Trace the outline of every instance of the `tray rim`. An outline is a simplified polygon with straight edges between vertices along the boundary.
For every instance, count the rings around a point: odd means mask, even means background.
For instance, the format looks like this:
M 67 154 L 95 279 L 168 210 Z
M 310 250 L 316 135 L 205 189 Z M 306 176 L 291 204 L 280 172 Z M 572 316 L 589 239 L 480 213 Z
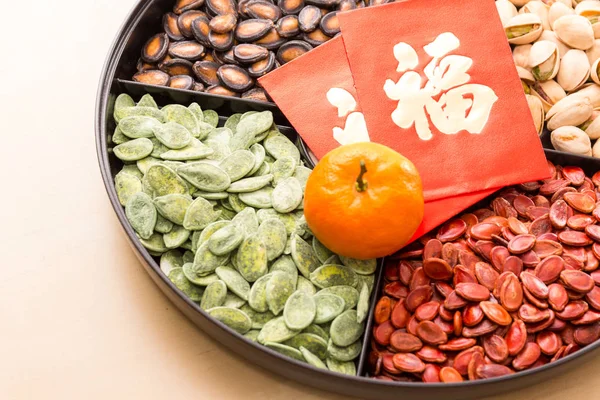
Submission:
M 532 369 L 505 376 L 483 380 L 452 383 L 392 382 L 378 380 L 364 376 L 351 376 L 318 369 L 307 364 L 291 359 L 246 338 L 231 329 L 222 323 L 213 319 L 175 287 L 162 272 L 158 265 L 141 244 L 127 220 L 123 209 L 118 200 L 115 189 L 108 156 L 106 115 L 108 110 L 111 87 L 115 79 L 115 71 L 125 49 L 127 39 L 136 28 L 145 10 L 153 5 L 156 0 L 138 0 L 119 29 L 109 51 L 100 76 L 95 108 L 95 126 L 96 148 L 99 167 L 108 197 L 131 246 L 146 270 L 171 301 L 175 301 L 174 296 L 217 332 L 228 334 L 237 347 L 244 346 L 249 350 L 265 354 L 274 361 L 295 367 L 290 373 L 271 367 L 266 367 L 270 371 L 324 390 L 328 390 L 349 395 L 349 391 L 340 391 L 340 386 L 332 390 L 323 379 L 357 384 L 372 391 L 371 395 L 380 396 L 376 389 L 392 388 L 417 390 L 424 394 L 429 391 L 433 393 L 452 389 L 485 388 L 510 382 L 513 386 L 508 385 L 503 389 L 498 389 L 484 395 L 491 395 L 526 385 L 527 381 L 521 378 L 537 376 L 537 384 L 541 379 L 541 374 L 550 372 L 576 359 L 582 358 L 600 347 L 599 341 L 557 361 Z M 203 332 L 207 333 L 231 351 L 234 343 L 226 343 L 212 333 L 207 331 L 202 327 Z M 234 354 L 252 360 L 253 364 L 265 369 L 265 366 L 254 363 L 253 355 L 237 352 Z M 174 304 L 190 319 L 189 310 L 183 310 L 178 302 Z M 544 149 L 549 153 L 566 154 L 552 149 Z M 309 381 L 306 376 L 323 382 Z M 170 294 L 165 292 L 165 288 L 170 289 Z M 294 376 L 295 372 L 305 377 Z M 221 99 L 223 96 L 213 96 Z

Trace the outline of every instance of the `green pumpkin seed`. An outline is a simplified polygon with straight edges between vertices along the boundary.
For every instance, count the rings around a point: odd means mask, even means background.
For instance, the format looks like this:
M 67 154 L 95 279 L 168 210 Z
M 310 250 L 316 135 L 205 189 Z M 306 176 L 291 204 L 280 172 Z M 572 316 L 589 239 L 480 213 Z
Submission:
M 323 245 L 317 238 L 313 236 L 312 241 L 312 246 L 315 254 L 320 262 L 326 264 L 326 262 L 330 257 L 334 255 L 334 253 L 332 252 Z
M 214 272 L 217 268 L 226 264 L 229 259 L 228 255 L 224 256 L 218 256 L 209 251 L 208 243 L 202 243 L 198 248 L 195 254 L 193 266 L 194 271 L 200 276 L 205 276 L 210 274 Z
M 182 268 L 185 275 L 188 280 L 194 284 L 200 286 L 207 286 L 219 280 L 218 276 L 214 273 L 205 276 L 201 276 L 197 274 L 193 267 L 193 262 L 189 262 L 184 264 Z
M 204 122 L 205 122 L 216 128 L 217 126 L 219 121 L 219 117 L 217 113 L 213 110 L 204 110 L 203 112 L 203 116 Z
M 257 342 L 257 339 L 260 332 L 259 330 L 251 330 L 249 331 L 243 335 L 243 336 L 249 340 L 254 341 L 252 342 Z
M 267 302 L 270 311 L 277 315 L 279 315 L 284 308 L 287 300 L 295 290 L 295 284 L 292 276 L 280 271 L 276 271 L 271 274 L 271 278 L 267 281 L 266 292 Z
M 134 116 L 147 116 L 155 118 L 161 122 L 166 122 L 165 115 L 162 110 L 153 107 L 138 106 L 134 107 L 128 107 L 122 108 L 119 112 L 120 119 L 117 122 L 121 121 L 124 118 Z
M 286 229 L 286 234 L 291 235 L 295 232 L 297 223 L 296 218 L 291 214 L 282 214 L 272 209 L 261 209 L 257 211 L 257 216 L 260 223 L 261 223 L 268 219 L 272 218 L 276 218 L 283 222 Z
M 193 194 L 194 198 L 200 197 L 204 198 L 208 200 L 218 200 L 227 199 L 229 195 L 227 192 L 206 192 L 198 190 L 196 190 Z
M 219 280 L 214 282 L 207 286 L 203 294 L 200 305 L 200 309 L 206 310 L 211 309 L 215 307 L 219 307 L 223 305 L 227 294 L 227 287 L 223 281 Z
M 160 164 L 156 165 L 152 165 L 147 171 L 144 177 L 144 181 L 146 181 L 149 187 L 152 189 L 156 196 L 163 196 L 169 194 L 188 194 L 188 189 L 186 183 L 172 169 Z
M 247 236 L 251 235 L 257 232 L 259 227 L 258 222 L 256 211 L 252 208 L 249 207 L 242 210 L 232 219 L 232 223 L 242 225 L 244 228 Z
M 215 210 L 222 213 L 219 217 L 219 220 L 223 220 L 230 221 L 235 217 L 236 213 L 228 209 L 227 209 L 220 204 L 216 206 Z
M 167 122 L 167 123 L 152 127 L 154 134 L 158 140 L 170 149 L 181 149 L 189 145 L 192 139 L 190 131 L 180 124 L 173 122 Z
M 182 268 L 175 268 L 170 271 L 168 276 L 169 280 L 192 301 L 200 301 L 202 297 L 203 291 L 199 288 L 193 285 L 185 276 L 183 272 Z
M 243 307 L 246 303 L 246 301 L 235 294 L 233 293 L 228 292 L 223 306 L 234 308 L 239 308 Z
M 165 121 L 170 122 L 176 123 L 186 128 L 188 132 L 197 136 L 199 129 L 198 125 L 199 123 L 193 112 L 186 107 L 176 104 L 172 104 L 166 106 L 161 109 L 164 115 Z
M 334 254 L 326 260 L 323 264 L 342 264 L 340 259 L 339 258 L 336 254 Z
M 208 314 L 215 319 L 223 323 L 240 334 L 244 334 L 251 329 L 252 322 L 249 316 L 242 311 L 238 309 L 230 307 L 217 307 L 206 310 Z
M 344 265 L 351 268 L 355 273 L 362 275 L 369 275 L 373 274 L 376 270 L 377 266 L 377 259 L 360 260 L 346 257 L 340 255 L 340 259 L 343 264 Z
M 302 201 L 303 196 L 302 189 L 299 182 L 295 177 L 282 179 L 276 186 L 272 193 L 272 205 L 275 210 L 281 213 L 287 213 L 292 211 L 297 208 Z
M 263 209 L 267 209 L 272 207 L 272 196 L 273 188 L 269 186 L 266 186 L 262 188 L 252 192 L 243 193 L 239 193 L 239 199 L 245 204 L 251 207 Z
M 150 156 L 137 161 L 136 164 L 137 167 L 143 175 L 145 175 L 150 167 L 154 165 L 160 165 L 163 161 Z
M 319 357 L 314 354 L 304 347 L 302 345 L 299 349 L 307 363 L 313 366 L 318 368 L 327 370 L 327 366 L 319 359 Z
M 289 346 L 277 343 L 271 342 L 264 342 L 264 346 L 281 354 L 294 359 L 304 362 L 304 358 L 299 350 Z
M 155 136 L 154 129 L 162 125 L 160 121 L 154 118 L 146 116 L 130 116 L 122 119 L 119 123 L 119 128 L 122 133 L 129 138 L 133 139 L 140 138 L 151 138 Z
M 251 143 L 251 145 L 261 143 L 271 132 L 271 130 L 268 130 L 264 132 L 255 136 Z
M 170 250 L 160 256 L 160 268 L 163 273 L 168 276 L 171 270 L 175 268 L 182 268 L 184 263 L 183 262 L 183 258 L 182 253 L 178 250 Z
M 231 140 L 233 136 L 233 132 L 229 129 L 225 127 L 218 128 L 212 128 L 207 137 L 207 141 L 217 141 L 221 143 L 229 146 Z
M 272 175 L 266 175 L 264 176 L 245 178 L 232 183 L 227 190 L 227 191 L 231 193 L 235 193 L 252 192 L 262 188 L 267 185 L 272 181 L 273 177 Z
M 314 299 L 316 306 L 316 316 L 314 322 L 317 324 L 325 323 L 333 320 L 345 310 L 345 303 L 344 299 L 336 295 L 320 292 L 314 295 Z
M 285 226 L 279 219 L 271 218 L 262 222 L 258 229 L 258 237 L 266 247 L 268 261 L 271 261 L 277 258 L 283 253 L 287 240 L 287 236 Z
M 198 122 L 203 122 L 204 118 L 203 112 L 201 107 L 198 103 L 194 102 L 189 105 L 188 108 L 194 115 L 196 118 Z
M 233 224 L 227 224 L 227 225 L 214 233 L 208 241 L 209 250 L 214 254 L 219 255 L 225 255 L 233 251 L 241 244 L 244 239 L 245 233 L 243 227 Z
M 292 157 L 298 165 L 300 161 L 300 154 L 298 148 L 285 136 L 281 134 L 277 134 L 269 137 L 266 139 L 263 145 L 268 154 L 270 154 L 275 160 L 285 157 Z
M 319 267 L 319 262 L 311 246 L 298 236 L 299 235 L 293 234 L 291 242 L 291 255 L 298 269 L 304 277 L 310 279 L 311 273 Z
M 327 351 L 330 357 L 335 359 L 341 362 L 347 362 L 351 361 L 355 359 L 360 355 L 362 348 L 362 341 L 358 340 L 351 344 L 347 346 L 341 347 L 334 344 L 332 340 L 329 340 L 328 343 Z
M 359 288 L 362 287 L 362 283 L 367 285 L 368 293 L 369 296 L 372 292 L 375 282 L 375 275 L 357 275 L 358 281 L 357 287 Z
M 213 234 L 219 230 L 231 224 L 231 222 L 227 221 L 217 221 L 210 224 L 204 228 L 198 238 L 197 245 L 199 246 L 204 243 L 208 241 Z
M 225 171 L 230 177 L 232 182 L 239 180 L 248 174 L 253 168 L 255 163 L 255 159 L 253 153 L 247 150 L 236 150 L 220 162 L 219 167 Z
M 242 115 L 243 114 L 237 113 L 232 115 L 228 118 L 224 124 L 224 128 L 225 127 L 229 129 L 233 132 L 237 131 L 236 130 L 237 125 L 239 122 Z
M 142 191 L 142 185 L 141 181 L 138 177 L 120 170 L 120 172 L 115 175 L 115 187 L 119 201 L 121 205 L 125 206 L 130 198 L 135 194 Z
M 181 246 L 189 239 L 191 232 L 183 227 L 176 224 L 169 233 L 163 234 L 163 240 L 166 247 L 170 249 L 174 249 Z
M 313 284 L 320 288 L 325 288 L 333 286 L 338 286 L 342 285 L 355 287 L 357 283 L 357 277 L 355 272 L 351 269 L 342 265 L 328 264 L 330 265 L 323 265 L 310 274 L 310 279 Z
M 300 331 L 294 330 L 289 329 L 286 324 L 283 317 L 277 317 L 267 322 L 261 330 L 258 338 L 258 342 L 263 344 L 269 342 L 279 343 L 284 342 L 289 339 L 300 333 Z
M 327 332 L 320 326 L 318 325 L 312 324 L 305 328 L 302 333 L 307 333 L 315 335 L 320 337 L 326 341 L 329 341 L 329 336 Z
M 283 255 L 273 262 L 270 268 L 269 272 L 281 271 L 286 273 L 290 275 L 295 285 L 297 284 L 298 278 L 298 271 L 294 262 L 290 256 Z M 268 249 L 267 252 L 268 255 Z
M 250 290 L 248 298 L 248 302 L 249 306 L 257 312 L 263 313 L 268 311 L 268 306 L 267 302 L 266 289 L 267 284 L 272 274 L 266 274 L 255 281 L 252 286 Z
M 228 199 L 228 203 L 231 207 L 236 213 L 240 213 L 243 210 L 248 207 L 246 204 L 241 201 L 238 194 L 233 193 L 229 193 Z
M 326 358 L 326 364 L 329 370 L 335 372 L 347 375 L 356 376 L 356 366 L 354 362 L 341 362 L 332 358 Z
M 191 251 L 185 251 L 183 255 L 184 266 L 187 263 L 193 263 L 194 258 L 195 254 Z
M 271 172 L 274 176 L 274 184 L 276 185 L 282 180 L 286 178 L 292 177 L 296 169 L 297 163 L 295 159 L 291 157 L 282 157 L 274 162 L 271 168 Z
M 153 97 L 149 94 L 144 94 L 141 98 L 137 105 L 139 107 L 149 107 L 153 108 L 158 109 L 158 106 Z
M 192 160 L 196 160 L 208 157 L 214 153 L 213 149 L 207 146 L 195 138 L 192 138 L 189 144 L 181 149 L 171 150 L 167 148 L 165 151 L 160 153 L 160 157 L 165 160 L 183 161 Z
M 136 177 L 141 180 L 143 178 L 143 174 L 139 169 L 136 164 L 125 164 L 120 172 L 120 173 L 132 175 Z M 138 161 L 139 162 L 142 160 Z
M 241 310 L 247 313 L 250 317 L 252 321 L 252 329 L 262 329 L 266 323 L 276 317 L 274 314 L 269 311 L 263 312 L 258 312 L 253 309 L 249 304 L 244 304 L 241 308 Z
M 255 177 L 265 176 L 270 174 L 271 170 L 270 164 L 266 163 L 268 162 L 263 162 L 257 170 L 252 176 Z
M 354 308 L 357 304 L 359 296 L 359 292 L 353 287 L 349 286 L 333 286 L 326 288 L 322 289 L 319 293 L 327 293 L 336 295 L 344 299 L 345 305 L 345 311 Z
M 154 198 L 154 205 L 161 216 L 174 223 L 179 225 L 183 225 L 185 215 L 188 208 L 192 202 L 192 200 L 188 195 L 176 194 L 170 194 Z
M 298 291 L 302 291 L 310 295 L 314 295 L 317 291 L 316 287 L 307 279 L 302 276 L 298 276 L 297 281 L 297 289 Z
M 357 322 L 362 323 L 366 318 L 368 313 L 369 305 L 369 289 L 367 285 L 363 283 L 360 290 L 359 297 L 357 305 Z
M 165 152 L 170 150 L 169 149 L 168 147 L 167 147 L 154 137 L 148 138 L 150 139 L 153 145 L 153 152 L 149 155 L 156 158 L 160 158 L 160 155 Z
M 317 335 L 303 332 L 295 336 L 284 343 L 285 344 L 291 347 L 298 349 L 301 347 L 305 347 L 314 354 L 321 359 L 325 359 L 327 356 L 327 341 L 321 337 Z
M 136 105 L 134 101 L 128 94 L 123 93 L 118 96 L 115 101 L 113 114 L 114 118 L 117 123 L 123 118 L 125 117 L 125 109 L 132 108 Z
M 146 157 L 152 153 L 153 147 L 152 143 L 149 139 L 145 138 L 139 138 L 137 139 L 131 140 L 116 146 L 113 149 L 115 156 L 121 160 L 126 161 L 136 161 L 142 159 Z
M 231 182 L 227 173 L 218 167 L 204 162 L 192 162 L 177 168 L 177 173 L 179 174 L 198 189 L 209 192 L 220 192 L 225 190 L 230 187 Z
M 229 290 L 247 302 L 250 289 L 250 285 L 237 271 L 230 267 L 226 266 L 219 266 L 215 271 L 221 280 L 225 282 Z
M 238 271 L 249 282 L 254 282 L 268 272 L 268 267 L 267 250 L 265 245 L 257 235 L 250 235 L 245 238 L 239 247 L 236 258 Z
M 301 186 L 303 188 L 303 192 L 305 187 L 312 170 L 306 167 L 302 166 L 297 166 L 294 172 L 293 176 L 300 182 Z
M 191 240 L 187 240 L 183 244 L 182 243 L 180 247 L 187 250 L 192 250 L 192 245 Z
M 269 129 L 273 123 L 273 117 L 271 111 L 266 111 L 257 113 L 241 118 L 236 127 L 236 131 L 234 137 L 232 138 L 231 145 L 232 150 L 247 149 L 253 144 L 255 137 Z
M 301 330 L 310 325 L 314 320 L 316 313 L 316 306 L 312 296 L 309 295 L 302 291 L 297 291 L 288 297 L 283 312 L 285 321 L 289 328 Z
M 248 174 L 248 175 L 252 175 L 257 172 L 265 160 L 266 152 L 263 146 L 259 144 L 253 144 L 249 149 L 252 154 L 253 154 L 255 161 L 254 165 L 252 169 Z
M 330 330 L 330 337 L 334 344 L 338 346 L 349 346 L 360 338 L 364 330 L 364 323 L 357 322 L 357 312 L 354 310 L 347 310 L 333 320 Z
M 185 214 L 183 225 L 187 230 L 198 230 L 203 229 L 213 222 L 215 222 L 219 216 L 219 212 L 214 211 L 214 206 L 206 199 L 199 197 L 192 201 Z
M 240 120 L 246 118 L 251 115 L 257 114 L 259 112 L 257 111 L 248 111 L 246 112 L 242 114 L 241 113 Z
M 128 201 L 125 208 L 127 218 L 134 230 L 144 239 L 149 239 L 153 233 L 157 217 L 157 212 L 151 198 L 146 194 L 142 192 L 138 192 L 131 196 Z

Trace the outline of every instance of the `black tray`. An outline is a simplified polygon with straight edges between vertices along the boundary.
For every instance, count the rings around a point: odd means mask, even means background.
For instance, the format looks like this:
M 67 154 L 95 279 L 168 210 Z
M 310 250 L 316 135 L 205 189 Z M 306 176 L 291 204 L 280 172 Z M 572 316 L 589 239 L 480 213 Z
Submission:
M 464 400 L 475 399 L 529 386 L 539 382 L 551 379 L 577 364 L 581 364 L 589 360 L 600 345 L 600 341 L 556 362 L 534 369 L 499 378 L 450 384 L 433 384 L 380 381 L 365 377 L 365 361 L 369 348 L 375 298 L 380 293 L 383 268 L 379 268 L 366 327 L 363 350 L 359 359 L 358 376 L 354 377 L 322 370 L 281 355 L 238 334 L 223 324 L 214 320 L 178 290 L 161 271 L 156 261 L 140 243 L 127 220 L 123 209 L 119 203 L 114 186 L 114 177 L 121 164 L 108 149 L 108 136 L 113 133 L 112 108 L 116 96 L 121 93 L 130 93 L 135 99 L 146 93 L 152 94 L 159 104 L 198 102 L 202 107 L 216 110 L 221 116 L 253 110 L 271 110 L 274 114 L 275 120 L 285 134 L 296 141 L 308 165 L 313 164 L 307 147 L 297 136 L 283 115 L 273 103 L 262 102 L 143 84 L 130 81 L 142 46 L 147 38 L 161 30 L 161 16 L 171 8 L 174 0 L 140 0 L 123 24 L 110 50 L 101 78 L 97 97 L 95 126 L 97 153 L 102 176 L 111 202 L 132 248 L 148 274 L 171 301 L 197 326 L 231 350 L 259 366 L 286 377 L 318 388 L 365 399 L 397 399 L 401 397 L 436 400 L 442 397 L 446 400 Z M 589 174 L 600 170 L 600 160 L 589 157 L 582 157 L 546 149 L 547 158 L 556 163 L 566 165 L 579 165 Z M 545 147 L 551 148 L 547 132 L 541 139 Z

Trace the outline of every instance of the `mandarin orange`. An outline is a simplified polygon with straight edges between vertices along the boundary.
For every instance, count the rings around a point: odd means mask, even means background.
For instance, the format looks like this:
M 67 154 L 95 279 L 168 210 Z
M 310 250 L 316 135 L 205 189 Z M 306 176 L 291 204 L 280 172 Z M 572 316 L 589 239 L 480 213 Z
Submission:
M 369 259 L 390 255 L 405 245 L 410 239 L 422 221 L 424 210 L 424 201 L 420 176 L 412 162 L 392 149 L 380 144 L 366 142 L 341 146 L 331 151 L 322 158 L 308 178 L 304 199 L 304 213 L 308 225 L 316 237 L 328 248 L 338 254 L 358 259 Z

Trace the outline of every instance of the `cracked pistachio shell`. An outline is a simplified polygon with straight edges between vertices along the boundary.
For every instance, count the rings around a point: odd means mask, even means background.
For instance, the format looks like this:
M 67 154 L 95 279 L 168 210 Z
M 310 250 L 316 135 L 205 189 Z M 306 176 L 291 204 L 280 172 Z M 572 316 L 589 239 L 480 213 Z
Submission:
M 125 142 L 114 147 L 113 151 L 116 157 L 123 161 L 135 161 L 140 160 L 148 156 L 152 153 L 153 149 L 152 141 L 147 138 L 138 138 Z
M 192 230 L 201 230 L 217 220 L 220 215 L 220 212 L 214 210 L 214 206 L 207 200 L 201 197 L 199 197 L 193 200 L 187 209 L 183 222 L 183 226 L 187 229 Z
M 574 93 L 569 95 L 575 98 L 585 98 L 591 103 L 593 108 L 596 109 L 600 108 L 600 85 L 594 83 L 590 83 L 584 85 Z
M 585 132 L 578 128 L 573 126 L 563 126 L 551 132 L 551 140 L 553 147 L 557 150 L 580 155 L 592 155 L 592 151 L 590 138 Z
M 218 266 L 215 271 L 217 275 L 221 280 L 225 282 L 229 290 L 247 302 L 250 289 L 250 285 L 236 270 L 231 267 L 227 266 Z
M 556 20 L 563 16 L 567 15 L 571 15 L 575 13 L 574 9 L 569 5 L 559 2 L 554 2 L 550 7 L 548 11 L 548 21 L 551 27 L 553 26 Z
M 308 333 L 303 331 L 303 332 L 286 341 L 285 344 L 298 349 L 301 347 L 305 347 L 306 348 L 321 359 L 325 359 L 327 356 L 327 340 L 316 334 Z
M 565 15 L 554 21 L 553 30 L 562 42 L 574 49 L 586 50 L 592 47 L 594 43 L 594 32 L 592 25 L 588 19 L 579 15 Z
M 248 282 L 254 282 L 264 275 L 268 273 L 268 263 L 266 246 L 257 235 L 250 235 L 245 238 L 240 245 L 237 252 L 236 265 L 239 272 Z
M 208 314 L 215 319 L 223 323 L 240 334 L 244 334 L 250 330 L 252 325 L 252 321 L 248 315 L 242 311 L 236 308 L 228 307 L 217 307 L 207 310 Z
M 545 81 L 553 78 L 558 74 L 561 64 L 557 45 L 555 43 L 548 41 L 537 41 L 532 46 L 529 56 L 529 66 L 535 79 L 539 81 Z
M 529 68 L 529 55 L 532 48 L 532 44 L 525 44 L 521 45 L 515 46 L 512 52 L 514 62 L 517 67 L 520 67 L 525 69 Z
M 504 26 L 505 32 L 509 43 L 512 44 L 518 45 L 531 43 L 538 39 L 543 30 L 542 21 L 536 14 L 526 13 L 524 14 L 520 14 L 510 19 Z
M 202 297 L 200 304 L 200 309 L 207 310 L 216 307 L 222 306 L 224 304 L 227 293 L 227 286 L 223 281 L 219 280 L 208 285 L 205 290 Z
M 527 102 L 537 131 L 540 136 L 543 130 L 545 118 L 544 107 L 541 100 L 537 97 L 532 95 L 526 95 Z
M 588 59 L 584 51 L 574 49 L 567 52 L 560 62 L 560 69 L 556 78 L 557 81 L 566 92 L 570 92 L 575 90 L 580 87 L 586 82 L 590 75 L 590 67 Z
M 538 16 L 542 22 L 542 26 L 544 30 L 550 30 L 551 26 L 549 22 L 549 8 L 546 4 L 539 0 L 533 0 L 535 1 L 530 1 L 522 7 L 519 11 L 520 14 L 529 13 L 534 14 Z
M 271 218 L 262 222 L 258 229 L 257 238 L 265 245 L 268 261 L 274 260 L 282 254 L 285 248 L 287 240 L 287 235 L 285 226 L 279 219 Z
M 507 0 L 497 0 L 495 3 L 497 10 L 499 16 L 503 26 L 512 18 L 518 14 L 517 9 L 514 4 Z
M 270 311 L 277 315 L 279 315 L 283 310 L 287 300 L 295 290 L 296 286 L 292 276 L 280 271 L 271 272 L 271 278 L 267 281 L 266 290 L 267 303 Z
M 193 301 L 201 301 L 203 292 L 202 293 L 202 289 L 195 286 L 187 279 L 183 272 L 182 268 L 173 268 L 169 273 L 168 277 L 171 282 L 181 291 L 188 297 Z
M 542 82 L 536 82 L 531 88 L 530 94 L 536 96 L 541 100 L 544 107 L 544 112 L 546 113 L 559 101 L 566 97 L 566 93 L 562 87 L 554 80 L 550 80 Z
M 593 110 L 592 106 L 586 98 L 574 97 L 571 95 L 557 102 L 546 114 L 547 128 L 552 131 L 564 126 L 577 126 L 584 123 L 586 121 L 591 117 Z
M 142 192 L 138 192 L 131 196 L 126 204 L 125 208 L 126 216 L 131 225 L 141 238 L 145 239 L 149 239 L 153 233 L 157 217 L 157 212 L 152 200 L 148 195 Z
M 595 38 L 600 38 L 600 26 L 599 22 L 600 14 L 600 3 L 597 1 L 593 1 L 588 0 L 580 2 L 575 9 L 575 13 L 584 17 L 589 20 L 592 26 L 594 33 Z
M 592 79 L 596 84 L 600 84 L 600 76 L 599 72 L 600 66 L 600 58 L 599 58 L 592 64 L 590 74 Z
M 267 342 L 281 343 L 286 341 L 297 335 L 301 331 L 289 329 L 285 322 L 283 316 L 272 319 L 267 322 L 261 330 L 258 338 L 258 342 L 263 344 Z
M 326 365 L 330 371 L 339 373 L 347 375 L 355 376 L 357 372 L 356 370 L 356 366 L 354 362 L 341 362 L 333 358 L 328 357 L 326 360 Z
M 330 336 L 333 343 L 338 346 L 349 346 L 359 339 L 363 333 L 364 329 L 364 323 L 359 323 L 357 320 L 357 312 L 354 310 L 347 310 L 334 319 L 330 328 Z

